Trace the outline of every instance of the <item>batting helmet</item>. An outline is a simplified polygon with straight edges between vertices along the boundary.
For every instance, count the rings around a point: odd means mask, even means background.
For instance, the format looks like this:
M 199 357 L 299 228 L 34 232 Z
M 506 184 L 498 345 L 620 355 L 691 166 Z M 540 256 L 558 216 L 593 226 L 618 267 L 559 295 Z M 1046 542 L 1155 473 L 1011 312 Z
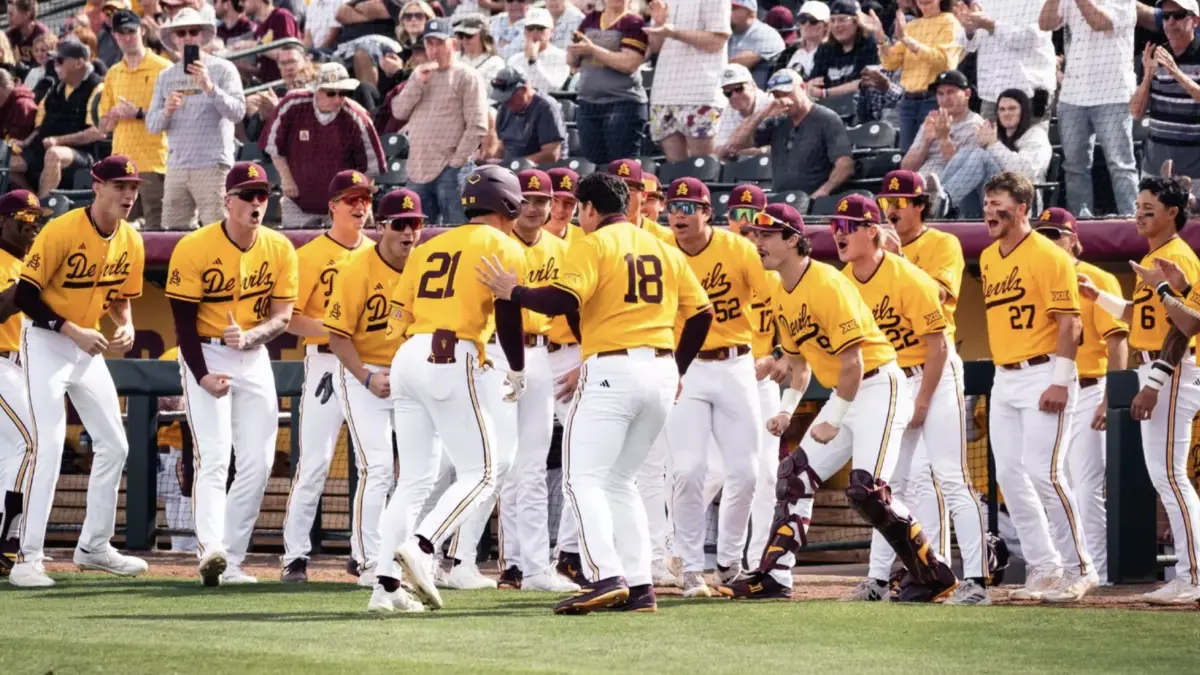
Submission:
M 493 213 L 512 219 L 518 216 L 523 198 L 520 182 L 514 173 L 503 167 L 489 165 L 480 167 L 467 176 L 462 192 L 462 205 L 467 216 L 474 214 Z

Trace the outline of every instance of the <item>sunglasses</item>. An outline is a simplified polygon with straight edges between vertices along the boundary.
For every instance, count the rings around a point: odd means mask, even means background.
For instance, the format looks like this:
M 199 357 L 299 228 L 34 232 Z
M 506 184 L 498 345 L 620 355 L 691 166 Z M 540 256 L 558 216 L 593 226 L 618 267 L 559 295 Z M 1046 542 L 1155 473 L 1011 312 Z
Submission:
M 851 234 L 861 227 L 868 227 L 873 224 L 860 221 L 853 220 L 846 218 L 835 217 L 831 220 L 830 225 L 831 232 L 835 234 L 839 232 L 846 234 Z
M 396 217 L 387 221 L 387 225 L 390 230 L 400 232 L 410 229 L 415 231 L 423 228 L 423 219 L 416 217 Z
M 910 204 L 909 199 L 905 197 L 889 198 L 891 197 L 877 197 L 877 202 L 883 211 L 887 211 L 891 206 L 895 206 L 898 208 L 907 208 Z
M 1167 12 L 1164 11 L 1162 14 L 1164 21 L 1170 20 L 1183 21 L 1187 19 L 1192 14 L 1186 10 L 1177 10 L 1179 11 Z
M 102 11 L 105 16 L 111 16 L 116 13 L 117 9 L 109 7 L 102 10 Z
M 704 205 L 696 202 L 674 201 L 666 203 L 666 209 L 669 214 L 679 214 L 687 216 L 695 215 L 696 213 L 701 212 L 705 209 Z
M 1035 231 L 1041 234 L 1051 241 L 1057 241 L 1063 238 L 1067 234 L 1059 229 L 1046 227 L 1048 228 L 1037 228 Z
M 526 25 L 524 29 L 525 32 L 539 32 L 546 31 L 548 28 L 541 26 L 530 26 Z
M 732 220 L 748 222 L 753 221 L 761 213 L 753 207 L 737 207 L 730 210 L 728 214 L 728 219 Z M 767 220 L 768 225 L 771 220 Z M 769 219 L 771 216 L 765 216 Z
M 198 36 L 202 34 L 202 29 L 196 28 L 182 28 L 175 31 L 177 35 L 182 36 L 190 37 L 194 37 Z
M 351 93 L 341 90 L 330 90 L 322 89 L 321 91 L 327 96 L 337 98 L 341 98 L 348 97 Z
M 367 195 L 357 195 L 353 196 L 344 197 L 338 200 L 341 203 L 354 207 L 365 205 L 370 205 L 372 202 L 372 198 Z
M 267 189 L 253 189 L 249 190 L 243 190 L 236 193 L 235 196 L 242 201 L 247 203 L 262 202 L 268 201 L 270 194 Z
M 471 34 L 460 32 L 453 33 L 457 39 L 462 40 L 466 40 L 474 36 Z
M 796 21 L 800 25 L 816 25 L 822 23 L 822 22 L 813 17 L 803 15 Z
M 742 93 L 745 89 L 745 84 L 740 84 L 722 89 L 723 93 L 726 98 L 731 98 L 733 95 Z
M 401 15 L 402 20 L 408 21 L 409 20 L 423 20 L 427 18 L 423 13 L 418 12 L 416 13 L 405 13 Z
M 56 56 L 54 59 L 54 63 L 58 65 L 62 65 L 65 61 L 65 57 L 60 56 Z

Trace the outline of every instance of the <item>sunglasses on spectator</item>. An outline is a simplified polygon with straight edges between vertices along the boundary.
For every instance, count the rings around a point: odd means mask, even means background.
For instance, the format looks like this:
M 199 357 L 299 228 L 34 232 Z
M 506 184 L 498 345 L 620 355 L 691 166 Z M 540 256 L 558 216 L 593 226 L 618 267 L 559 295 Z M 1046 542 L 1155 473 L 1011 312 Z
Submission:
M 418 12 L 416 13 L 405 13 L 401 15 L 402 20 L 423 20 L 427 18 L 425 14 Z
M 830 228 L 832 233 L 841 232 L 845 234 L 852 234 L 861 227 L 869 227 L 871 223 L 835 217 L 830 221 Z
M 267 189 L 252 189 L 236 192 L 235 196 L 242 201 L 247 203 L 262 202 L 268 201 L 270 194 Z
M 194 37 L 198 36 L 202 34 L 202 29 L 198 28 L 182 28 L 175 31 L 177 35 L 182 36 L 190 37 Z
M 524 4 L 530 0 L 505 0 L 510 4 Z
M 673 202 L 669 202 L 665 205 L 669 214 L 678 214 L 690 216 L 695 214 L 703 209 L 703 205 L 695 202 L 690 202 L 677 201 Z
M 343 90 L 322 90 L 324 94 L 331 97 L 340 98 L 348 97 L 351 93 Z
M 533 26 L 527 25 L 524 29 L 525 32 L 541 32 L 547 30 L 547 28 L 542 26 Z
M 460 40 L 465 40 L 470 39 L 473 35 L 467 33 L 457 32 L 453 35 Z
M 363 195 L 356 195 L 344 197 L 338 200 L 339 202 L 347 205 L 353 207 L 368 205 L 372 204 L 372 198 L 368 195 Z
M 423 228 L 423 219 L 416 217 L 407 216 L 393 218 L 387 221 L 387 227 L 391 230 L 401 232 L 410 229 L 415 231 Z
M 877 197 L 877 202 L 883 211 L 887 211 L 892 206 L 899 208 L 907 208 L 910 204 L 908 197 L 898 197 L 894 198 L 890 197 Z
M 739 221 L 753 221 L 760 211 L 752 207 L 737 207 L 730 210 L 728 217 L 729 219 Z
M 1041 234 L 1052 241 L 1057 241 L 1064 237 L 1066 233 L 1057 228 L 1047 227 L 1042 228 L 1037 228 L 1035 231 Z
M 1169 20 L 1184 21 L 1192 14 L 1186 10 L 1177 10 L 1179 11 L 1168 12 L 1164 11 L 1162 15 L 1164 20 L 1165 21 Z
M 111 7 L 107 7 L 102 10 L 104 15 L 110 17 L 116 13 L 117 9 Z
M 739 84 L 729 87 L 725 88 L 722 90 L 725 97 L 729 98 L 736 94 L 739 94 L 745 91 L 745 84 Z
M 815 18 L 807 15 L 801 15 L 797 20 L 797 25 L 817 25 L 823 22 Z

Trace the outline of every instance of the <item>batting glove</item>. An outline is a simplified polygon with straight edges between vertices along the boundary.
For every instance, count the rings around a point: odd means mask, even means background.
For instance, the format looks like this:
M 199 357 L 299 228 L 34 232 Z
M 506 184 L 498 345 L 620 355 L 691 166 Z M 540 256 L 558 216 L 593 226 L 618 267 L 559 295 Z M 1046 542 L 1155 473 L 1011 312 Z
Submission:
M 508 371 L 506 377 L 506 392 L 503 399 L 507 402 L 515 402 L 522 396 L 525 391 L 527 386 L 525 373 L 522 371 Z

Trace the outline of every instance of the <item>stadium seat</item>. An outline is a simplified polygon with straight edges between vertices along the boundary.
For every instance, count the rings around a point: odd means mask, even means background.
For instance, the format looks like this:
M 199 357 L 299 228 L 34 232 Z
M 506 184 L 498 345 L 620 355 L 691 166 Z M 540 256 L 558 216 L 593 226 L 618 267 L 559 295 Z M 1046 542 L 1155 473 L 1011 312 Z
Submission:
M 65 196 L 52 193 L 44 202 L 44 207 L 53 210 L 49 217 L 58 217 L 63 215 L 69 211 L 72 207 L 71 200 Z
M 571 123 L 576 122 L 576 115 L 578 106 L 574 101 L 568 100 L 559 101 L 564 122 Z
M 1059 205 L 1059 199 L 1062 183 L 1062 167 L 1063 157 L 1061 153 L 1055 151 L 1052 155 L 1045 178 L 1045 182 L 1035 184 L 1036 195 L 1035 216 L 1045 209 Z
M 896 147 L 899 131 L 888 122 L 876 121 L 847 128 L 847 133 L 854 149 L 869 149 L 892 148 Z
M 810 204 L 809 214 L 816 216 L 830 216 L 835 215 L 836 205 L 843 197 L 854 194 L 858 194 L 869 198 L 873 200 L 874 196 L 871 192 L 866 190 L 857 189 L 842 192 L 835 195 L 829 195 L 813 199 Z
M 835 112 L 844 120 L 853 118 L 857 112 L 857 103 L 854 92 L 834 97 L 817 99 L 817 103 Z
M 568 154 L 571 156 L 578 156 L 582 154 L 582 148 L 579 133 L 577 127 L 572 124 L 567 127 L 567 144 Z
M 891 171 L 899 169 L 903 155 L 898 151 L 888 150 L 882 152 L 864 155 L 855 159 L 855 179 L 876 179 L 881 178 Z
M 515 173 L 525 170 L 536 168 L 536 165 L 534 164 L 526 158 L 519 158 L 519 159 L 507 161 L 502 164 Z
M 714 156 L 698 156 L 675 162 L 669 162 L 660 166 L 658 176 L 664 186 L 678 178 L 685 177 L 693 177 L 705 182 L 715 182 L 719 179 L 721 170 L 721 162 Z
M 267 210 L 263 217 L 263 222 L 276 224 L 282 223 L 281 196 L 278 192 L 272 192 L 268 202 Z
M 772 167 L 769 155 L 762 155 L 737 159 L 724 164 L 721 182 L 734 184 L 747 183 L 764 183 L 772 180 Z
M 1058 119 L 1054 118 L 1049 122 L 1048 131 L 1048 138 L 1051 146 L 1056 147 L 1061 146 L 1061 137 Z
M 237 161 L 245 161 L 262 163 L 267 160 L 265 154 L 255 143 L 244 143 L 238 150 Z
M 406 160 L 398 158 L 389 159 L 386 166 L 387 172 L 378 176 L 376 183 L 382 186 L 396 187 L 405 185 L 407 183 Z
M 638 163 L 642 166 L 643 173 L 649 173 L 657 176 L 661 164 L 653 157 L 649 156 L 642 156 L 637 159 Z
M 730 192 L 712 192 L 712 202 L 711 206 L 712 212 L 712 221 L 715 223 L 721 223 L 725 222 L 728 208 L 728 204 L 730 196 Z
M 768 194 L 768 203 L 777 203 L 790 205 L 798 211 L 801 215 L 808 213 L 811 198 L 806 192 L 795 190 Z
M 409 142 L 407 136 L 399 133 L 385 134 L 380 140 L 382 144 L 386 159 L 389 160 L 396 158 L 407 158 L 409 149 Z
M 266 172 L 268 180 L 271 185 L 280 185 L 280 174 L 278 169 L 273 163 L 267 162 L 262 164 Z
M 567 159 L 563 159 L 553 163 L 545 165 L 539 168 L 545 169 L 565 167 L 574 171 L 582 177 L 593 173 L 596 169 L 595 165 L 586 159 L 582 158 L 571 158 Z

